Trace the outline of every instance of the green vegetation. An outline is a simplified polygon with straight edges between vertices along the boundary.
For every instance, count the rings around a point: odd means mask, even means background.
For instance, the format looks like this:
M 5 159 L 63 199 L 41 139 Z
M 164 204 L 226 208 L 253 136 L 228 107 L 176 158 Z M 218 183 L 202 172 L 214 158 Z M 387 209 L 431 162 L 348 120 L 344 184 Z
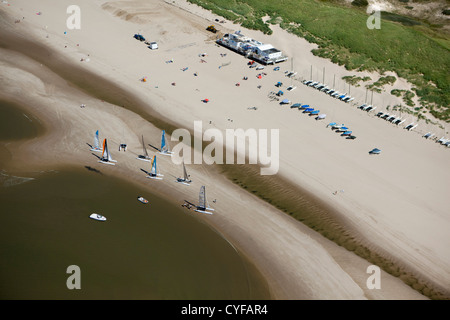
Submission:
M 385 77 L 381 77 L 375 82 L 369 85 L 366 85 L 366 89 L 367 88 L 370 90 L 376 90 L 377 92 L 381 92 L 382 87 L 387 84 L 392 85 L 396 80 L 396 78 L 392 76 L 387 76 Z
M 406 104 L 407 105 L 411 107 L 415 106 L 415 104 L 412 100 L 412 99 L 415 95 L 414 93 L 408 90 L 406 90 L 393 89 L 390 93 L 395 96 L 399 97 L 403 96 L 403 100 Z
M 366 0 L 355 0 L 351 2 L 352 5 L 360 7 L 366 7 L 368 5 L 368 1 Z
M 362 78 L 354 75 L 352 76 L 343 76 L 342 79 L 347 83 L 352 85 L 356 87 L 357 87 L 361 86 L 359 84 L 360 81 L 367 81 L 371 80 L 371 78 L 367 76 Z
M 439 34 L 427 23 L 394 14 L 382 13 L 381 29 L 367 29 L 366 24 L 368 16 L 363 9 L 346 7 L 327 1 L 303 0 L 286 0 L 282 1 L 264 0 L 188 0 L 246 27 L 259 30 L 267 34 L 271 34 L 270 23 L 280 23 L 281 27 L 311 42 L 318 44 L 318 49 L 313 50 L 313 54 L 329 59 L 333 62 L 343 66 L 348 70 L 362 70 L 383 72 L 392 71 L 413 84 L 421 105 L 426 108 L 437 118 L 450 122 L 450 52 L 450 40 L 447 35 Z M 268 15 L 271 19 L 265 23 L 261 19 Z M 373 90 L 380 89 L 374 85 Z

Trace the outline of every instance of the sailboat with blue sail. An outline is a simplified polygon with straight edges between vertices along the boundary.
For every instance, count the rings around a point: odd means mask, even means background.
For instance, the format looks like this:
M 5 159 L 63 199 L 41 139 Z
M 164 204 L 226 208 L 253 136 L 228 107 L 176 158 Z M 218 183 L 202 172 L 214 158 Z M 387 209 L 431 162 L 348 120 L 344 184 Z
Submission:
M 147 178 L 155 179 L 158 180 L 162 180 L 163 175 L 159 173 L 159 171 L 157 168 L 156 154 L 153 158 L 152 163 L 152 168 L 150 172 L 147 172 Z
M 161 145 L 161 149 L 160 147 L 159 153 L 165 155 L 172 155 L 173 153 L 170 149 L 168 144 L 167 139 L 165 135 L 165 130 L 162 130 Z
M 94 146 L 89 150 L 97 152 L 102 152 L 102 148 L 100 147 L 99 132 L 98 130 L 97 130 L 94 136 Z

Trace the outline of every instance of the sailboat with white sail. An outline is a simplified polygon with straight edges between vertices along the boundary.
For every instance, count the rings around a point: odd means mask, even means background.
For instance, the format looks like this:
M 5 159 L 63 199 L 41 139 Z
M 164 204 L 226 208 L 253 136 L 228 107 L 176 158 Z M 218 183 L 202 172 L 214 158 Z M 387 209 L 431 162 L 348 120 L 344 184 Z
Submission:
M 89 150 L 97 152 L 102 152 L 102 148 L 100 148 L 99 131 L 97 130 L 94 136 L 94 146 Z
M 142 134 L 142 139 L 143 153 L 142 155 L 138 155 L 137 159 L 140 160 L 150 162 L 152 161 L 152 158 L 149 156 L 145 146 L 144 139 L 143 135 Z
M 162 180 L 163 175 L 159 173 L 159 172 L 157 168 L 156 154 L 153 158 L 152 163 L 152 168 L 150 172 L 147 172 L 147 178 L 155 179 L 158 180 Z
M 183 177 L 178 177 L 176 180 L 176 182 L 189 186 L 192 181 L 188 178 L 190 177 L 187 173 L 185 166 L 184 161 L 182 162 L 183 172 Z
M 103 146 L 103 150 L 102 155 L 99 161 L 101 163 L 112 165 L 114 165 L 116 164 L 114 163 L 118 161 L 112 159 L 107 144 L 107 139 L 104 139 Z
M 214 211 L 214 209 L 209 207 L 207 204 L 205 186 L 201 186 L 199 194 L 199 203 L 200 204 L 196 205 L 184 199 L 185 203 L 183 205 L 183 206 L 188 208 L 189 209 L 193 207 L 197 208 L 194 211 L 201 213 L 204 213 L 212 215 L 214 213 L 209 211 Z
M 161 149 L 160 147 L 159 153 L 165 155 L 172 155 L 173 153 L 170 149 L 168 144 L 167 139 L 165 136 L 165 130 L 162 130 L 161 145 Z

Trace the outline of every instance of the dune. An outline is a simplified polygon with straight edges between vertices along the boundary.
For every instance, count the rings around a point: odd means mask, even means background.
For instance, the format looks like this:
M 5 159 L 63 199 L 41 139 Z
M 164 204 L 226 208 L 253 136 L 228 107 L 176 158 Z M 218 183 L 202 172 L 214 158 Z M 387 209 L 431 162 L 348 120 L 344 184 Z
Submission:
M 80 1 L 81 29 L 69 30 L 66 25 L 68 1 L 31 3 L 19 0 L 1 5 L 2 29 L 0 74 L 1 96 L 24 106 L 50 129 L 39 139 L 8 146 L 13 156 L 7 165 L 16 170 L 31 165 L 37 168 L 70 165 L 99 166 L 85 143 L 91 143 L 96 129 L 115 147 L 124 140 L 128 142 L 127 152 L 112 151 L 118 165 L 101 171 L 131 181 L 182 204 L 183 199 L 197 199 L 199 185 L 207 185 L 209 198 L 217 199 L 214 215 L 197 217 L 212 226 L 249 258 L 267 279 L 274 299 L 425 299 L 421 293 L 439 292 L 438 297 L 449 296 L 450 280 L 449 222 L 447 194 L 450 186 L 450 172 L 446 169 L 450 159 L 448 149 L 423 138 L 415 131 L 408 131 L 355 108 L 357 104 L 346 104 L 304 85 L 300 81 L 308 76 L 311 67 L 340 77 L 348 74 L 341 68 L 310 54 L 311 45 L 276 27 L 272 36 L 238 27 L 247 35 L 264 42 L 271 43 L 294 59 L 280 64 L 280 72 L 268 66 L 261 70 L 249 69 L 245 58 L 214 43 L 215 36 L 204 29 L 217 18 L 209 12 L 183 1 Z M 194 121 L 202 121 L 203 128 L 232 129 L 279 129 L 279 170 L 276 176 L 264 178 L 270 190 L 272 181 L 286 181 L 286 193 L 304 189 L 332 209 L 329 213 L 356 243 L 394 264 L 403 276 L 398 278 L 382 270 L 382 289 L 371 290 L 366 286 L 368 261 L 340 246 L 227 179 L 216 166 L 189 165 L 189 172 L 195 179 L 195 187 L 183 188 L 167 179 L 158 184 L 150 184 L 141 171 L 143 164 L 135 159 L 141 150 L 140 138 L 142 133 L 148 143 L 158 143 L 162 125 L 194 131 Z M 285 97 L 292 101 L 310 105 L 327 114 L 326 120 L 317 120 L 268 98 L 278 80 L 283 82 Z M 357 140 L 347 140 L 325 126 L 330 121 L 347 124 L 356 136 Z M 179 176 L 182 170 L 167 157 L 158 157 L 159 165 L 166 176 Z M 160 49 L 152 50 L 132 37 L 138 32 L 151 41 L 157 41 Z M 218 26 L 222 33 L 233 32 L 237 26 L 225 21 Z M 285 78 L 284 70 L 298 69 L 298 79 Z M 381 148 L 382 154 L 374 156 L 367 154 L 374 147 Z M 354 95 L 360 102 L 366 93 L 362 89 Z M 284 89 L 291 84 L 298 88 L 289 92 Z

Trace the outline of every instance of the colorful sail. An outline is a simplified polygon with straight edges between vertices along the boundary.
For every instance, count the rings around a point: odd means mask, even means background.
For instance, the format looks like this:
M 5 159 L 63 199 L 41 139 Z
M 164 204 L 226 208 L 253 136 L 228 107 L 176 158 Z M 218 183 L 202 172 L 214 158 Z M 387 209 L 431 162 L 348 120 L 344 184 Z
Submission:
M 151 175 L 156 176 L 157 174 L 156 160 L 156 156 L 155 155 L 152 161 L 152 164 Z
M 99 131 L 97 130 L 95 134 L 94 141 L 94 149 L 100 149 L 99 135 Z
M 103 144 L 102 159 L 106 159 L 108 157 L 106 157 L 108 152 L 107 149 L 107 143 L 105 138 Z
M 165 132 L 165 130 L 162 131 L 161 146 L 161 152 L 163 153 L 167 153 L 169 151 L 168 146 L 166 143 Z
M 107 139 L 104 139 L 103 146 L 102 159 L 105 161 L 110 161 L 115 162 L 111 157 L 111 155 L 109 151 L 107 143 Z

